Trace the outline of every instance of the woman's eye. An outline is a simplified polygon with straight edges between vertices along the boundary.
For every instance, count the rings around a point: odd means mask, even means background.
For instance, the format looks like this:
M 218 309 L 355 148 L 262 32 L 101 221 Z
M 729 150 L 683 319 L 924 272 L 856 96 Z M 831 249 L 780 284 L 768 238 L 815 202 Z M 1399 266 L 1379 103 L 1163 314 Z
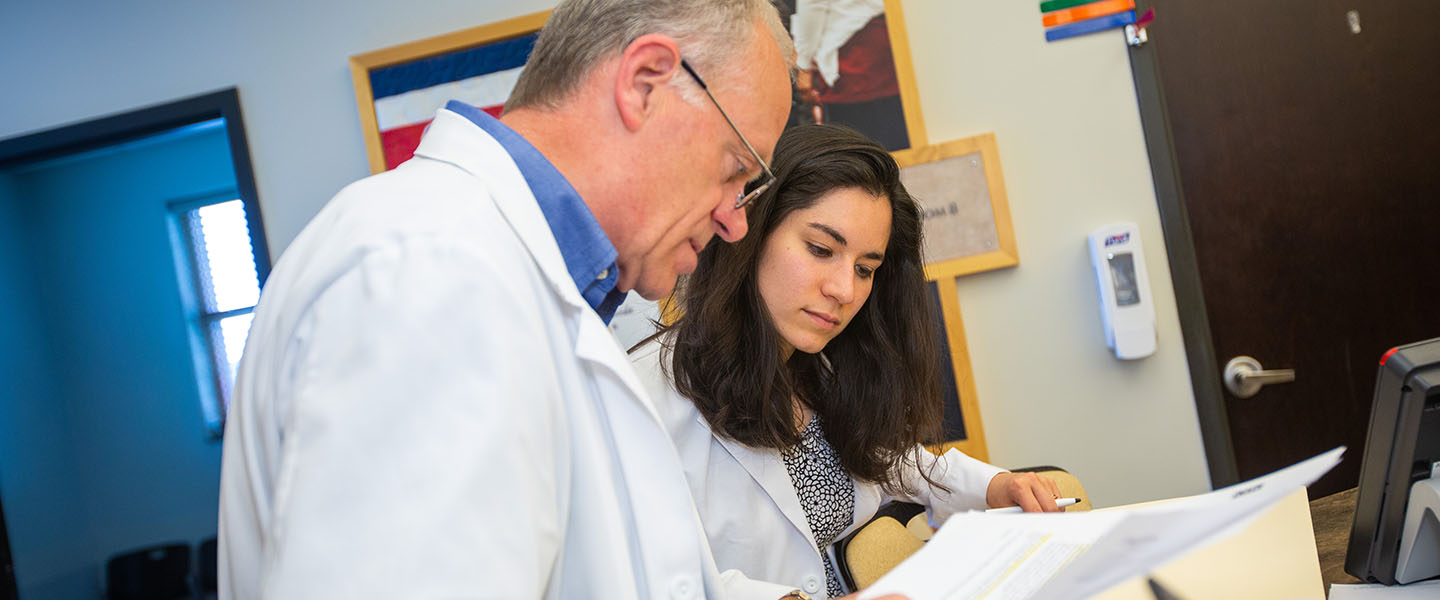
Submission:
M 830 257 L 832 253 L 829 249 L 813 244 L 806 244 L 811 254 L 818 257 L 825 258 Z
M 863 265 L 857 265 L 855 269 L 857 273 L 861 279 L 870 279 L 873 275 L 875 270 L 873 268 Z

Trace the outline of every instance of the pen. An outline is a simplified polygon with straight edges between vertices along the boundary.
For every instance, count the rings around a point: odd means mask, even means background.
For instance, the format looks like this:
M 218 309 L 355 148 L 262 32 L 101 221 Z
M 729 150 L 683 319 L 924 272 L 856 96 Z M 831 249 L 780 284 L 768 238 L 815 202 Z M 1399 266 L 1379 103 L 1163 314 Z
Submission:
M 1152 576 L 1147 578 L 1147 582 L 1153 595 L 1156 600 L 1181 600 L 1179 596 L 1175 594 L 1164 586 Z
M 1018 506 L 1012 506 L 1000 508 L 990 509 L 985 512 L 991 513 L 1015 513 L 1022 512 L 1022 508 Z M 1055 500 L 1058 507 L 1065 507 L 1078 503 L 1081 499 L 1071 497 L 1069 498 L 1061 498 Z

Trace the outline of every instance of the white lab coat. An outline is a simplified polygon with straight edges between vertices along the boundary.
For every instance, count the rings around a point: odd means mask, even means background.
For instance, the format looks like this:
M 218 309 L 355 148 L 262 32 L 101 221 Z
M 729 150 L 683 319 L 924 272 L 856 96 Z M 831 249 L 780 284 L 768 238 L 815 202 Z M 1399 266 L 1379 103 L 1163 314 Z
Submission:
M 748 577 L 794 586 L 817 598 L 826 596 L 824 563 L 779 450 L 748 447 L 715 434 L 693 403 L 675 391 L 668 364 L 669 353 L 661 351 L 662 342 L 653 341 L 635 350 L 631 358 L 677 448 L 718 569 L 739 571 Z M 986 509 L 985 492 L 992 477 L 1004 470 L 972 458 L 954 449 L 937 458 L 927 452 L 920 456 L 940 462 L 931 476 L 953 491 L 954 495 L 931 489 L 913 468 L 903 474 L 917 488 L 915 495 L 889 496 L 877 484 L 855 481 L 855 521 L 840 537 L 852 532 L 872 518 L 880 506 L 894 499 L 926 505 L 932 522 L 937 525 L 957 511 Z
M 441 109 L 412 159 L 395 170 L 357 182 L 341 192 L 294 241 L 270 277 L 255 317 L 226 432 L 221 487 L 219 569 L 220 598 L 610 598 L 777 597 L 790 588 L 719 575 L 708 552 L 674 447 L 660 425 L 623 351 L 577 290 L 541 212 L 517 167 L 499 143 L 462 116 Z

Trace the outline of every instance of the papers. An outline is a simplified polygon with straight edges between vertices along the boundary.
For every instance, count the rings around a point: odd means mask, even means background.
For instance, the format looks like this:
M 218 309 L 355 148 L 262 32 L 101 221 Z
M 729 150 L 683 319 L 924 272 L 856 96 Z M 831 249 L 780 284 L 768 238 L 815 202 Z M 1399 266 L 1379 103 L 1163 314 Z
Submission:
M 1344 446 L 1268 475 L 1209 493 L 1154 504 L 1080 513 L 1018 514 L 975 512 L 952 515 L 926 546 L 861 593 L 862 600 L 890 593 L 901 593 L 914 600 L 936 600 L 1053 598 L 1059 599 L 1087 597 L 1134 576 L 1141 575 L 1188 552 L 1238 532 L 1269 507 L 1298 488 L 1307 486 L 1339 463 Z

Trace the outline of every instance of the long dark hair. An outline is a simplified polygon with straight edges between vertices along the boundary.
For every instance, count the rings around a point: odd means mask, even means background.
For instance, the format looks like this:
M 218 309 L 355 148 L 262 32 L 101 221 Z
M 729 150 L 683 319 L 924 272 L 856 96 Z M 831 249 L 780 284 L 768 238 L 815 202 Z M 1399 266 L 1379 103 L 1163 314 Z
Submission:
M 750 209 L 751 234 L 734 244 L 712 243 L 700 253 L 697 269 L 682 283 L 683 316 L 672 327 L 669 366 L 679 392 L 692 400 L 716 433 L 752 447 L 787 448 L 799 442 L 794 396 L 822 417 L 827 440 L 851 475 L 894 491 L 906 488 L 897 468 L 914 457 L 918 444 L 938 439 L 943 415 L 939 386 L 937 333 L 923 271 L 920 211 L 899 180 L 899 168 L 885 148 L 853 130 L 833 125 L 806 125 L 786 129 L 776 145 L 773 169 L 778 180 Z M 781 341 L 759 292 L 756 274 L 764 241 L 790 213 L 810 207 L 828 191 L 854 187 L 888 199 L 891 209 L 891 230 L 884 261 L 875 272 L 871 295 L 844 330 L 817 355 L 796 351 L 782 364 Z

